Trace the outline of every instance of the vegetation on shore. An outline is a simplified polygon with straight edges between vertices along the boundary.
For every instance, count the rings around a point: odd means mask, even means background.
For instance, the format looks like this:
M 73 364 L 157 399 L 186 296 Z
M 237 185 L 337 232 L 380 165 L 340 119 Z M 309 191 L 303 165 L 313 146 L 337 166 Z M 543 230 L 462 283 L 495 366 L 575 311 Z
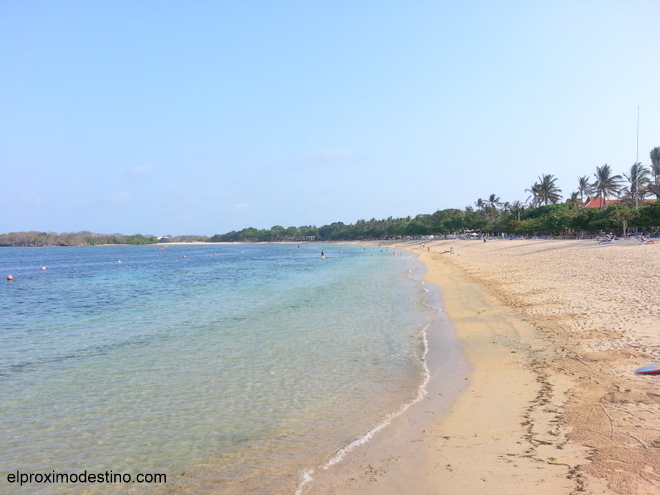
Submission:
M 517 236 L 547 235 L 569 237 L 581 237 L 609 231 L 625 235 L 632 228 L 656 234 L 660 231 L 660 146 L 650 151 L 651 165 L 649 169 L 640 163 L 633 164 L 628 174 L 615 175 L 607 164 L 597 168 L 591 183 L 589 176 L 578 177 L 577 191 L 573 192 L 564 203 L 554 176 L 543 174 L 526 192 L 530 194 L 526 201 L 502 202 L 496 194 L 491 194 L 487 200 L 478 199 L 473 206 L 467 206 L 464 210 L 456 209 L 439 210 L 431 214 L 420 214 L 414 217 L 360 220 L 351 225 L 337 222 L 319 227 L 314 226 L 284 227 L 277 225 L 269 229 L 247 228 L 210 237 L 197 235 L 156 237 L 152 235 L 95 234 L 90 232 L 67 233 L 27 232 L 0 234 L 0 246 L 82 246 L 112 244 L 152 244 L 158 242 L 263 242 L 296 241 L 312 238 L 319 241 L 331 241 L 414 237 L 422 235 L 444 235 L 470 231 L 492 234 L 504 233 Z M 585 201 L 591 198 L 598 199 L 599 208 L 585 208 Z M 654 201 L 647 199 L 653 195 L 659 199 Z
M 64 233 L 60 234 L 51 232 L 47 232 L 29 231 L 30 232 L 21 232 L 0 234 L 0 246 L 36 247 L 41 246 L 85 246 L 121 244 L 144 245 L 158 242 L 158 238 L 154 236 L 145 236 L 141 234 L 128 235 L 118 234 L 105 235 L 85 231 L 74 233 Z
M 213 236 L 209 240 L 213 242 L 257 242 L 292 241 L 312 236 L 321 241 L 399 238 L 410 236 L 453 234 L 466 231 L 475 231 L 490 235 L 504 233 L 517 236 L 550 235 L 577 238 L 604 232 L 622 233 L 636 227 L 647 232 L 657 232 L 660 227 L 660 201 L 642 206 L 637 212 L 634 206 L 617 204 L 604 209 L 585 209 L 569 203 L 546 205 L 534 208 L 492 208 L 477 210 L 468 207 L 466 211 L 454 209 L 439 210 L 432 214 L 421 214 L 414 217 L 362 220 L 352 224 L 337 222 L 317 228 L 312 226 L 284 228 L 278 225 L 265 230 L 250 228 Z
M 633 164 L 628 174 L 615 175 L 607 164 L 597 168 L 591 183 L 589 176 L 578 177 L 578 187 L 564 203 L 560 203 L 562 196 L 553 175 L 542 174 L 527 191 L 530 195 L 526 201 L 502 202 L 496 194 L 491 194 L 487 200 L 478 199 L 473 206 L 467 206 L 464 210 L 454 209 L 439 210 L 431 214 L 420 214 L 414 217 L 362 220 L 350 225 L 337 222 L 319 228 L 311 226 L 285 228 L 278 225 L 266 230 L 251 228 L 214 235 L 210 241 L 256 241 L 265 242 L 293 240 L 312 237 L 318 240 L 349 240 L 394 238 L 435 234 L 444 235 L 470 231 L 492 234 L 504 233 L 518 236 L 545 235 L 579 237 L 606 231 L 626 234 L 630 227 L 656 233 L 660 228 L 660 201 L 651 202 L 646 199 L 653 195 L 660 199 L 660 146 L 649 152 L 652 164 L 649 169 L 640 163 Z M 585 208 L 585 201 L 591 197 L 596 198 L 601 208 Z M 612 204 L 608 203 L 612 198 L 619 200 Z

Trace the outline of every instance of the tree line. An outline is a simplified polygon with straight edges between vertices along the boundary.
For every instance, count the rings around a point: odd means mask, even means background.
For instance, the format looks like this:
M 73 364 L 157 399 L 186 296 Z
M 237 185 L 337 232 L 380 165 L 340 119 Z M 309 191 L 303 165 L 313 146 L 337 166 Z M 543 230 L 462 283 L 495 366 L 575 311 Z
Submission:
M 73 233 L 62 233 L 30 231 L 26 232 L 19 232 L 0 234 L 0 246 L 32 247 L 49 246 L 88 246 L 114 244 L 142 245 L 151 244 L 158 242 L 158 238 L 151 235 L 133 234 L 135 235 L 113 234 L 109 235 L 93 233 L 88 231 L 84 231 Z
M 526 201 L 503 202 L 495 193 L 485 200 L 481 198 L 464 209 L 444 209 L 431 214 L 420 214 L 414 217 L 362 220 L 350 225 L 338 222 L 318 228 L 311 226 L 285 228 L 279 225 L 263 230 L 252 228 L 215 235 L 209 240 L 220 242 L 258 242 L 291 241 L 311 236 L 320 241 L 398 238 L 425 235 L 446 235 L 469 231 L 487 234 L 506 234 L 518 236 L 543 235 L 578 237 L 598 234 L 606 231 L 626 234 L 631 228 L 640 229 L 649 233 L 657 233 L 660 228 L 660 201 L 648 201 L 653 194 L 660 200 L 660 146 L 650 151 L 651 167 L 637 163 L 633 164 L 627 174 L 614 174 L 609 164 L 597 167 L 593 177 L 585 176 L 577 177 L 577 189 L 561 204 L 562 192 L 557 185 L 557 178 L 549 174 L 542 174 L 526 192 L 530 194 Z M 599 208 L 584 208 L 590 198 L 598 199 Z M 614 204 L 609 199 L 617 199 Z
M 151 235 L 96 234 L 88 232 L 58 234 L 50 232 L 21 232 L 0 235 L 0 246 L 85 246 L 105 244 L 151 244 L 159 242 L 281 242 L 314 239 L 320 241 L 341 241 L 414 237 L 424 235 L 447 235 L 469 231 L 492 235 L 501 234 L 516 236 L 546 235 L 578 238 L 608 232 L 626 235 L 632 228 L 652 235 L 660 232 L 660 146 L 650 151 L 651 167 L 635 162 L 627 173 L 615 174 L 608 164 L 596 168 L 594 175 L 577 177 L 576 190 L 562 203 L 562 192 L 557 185 L 557 177 L 544 173 L 525 191 L 530 196 L 524 201 L 503 202 L 495 193 L 484 199 L 480 198 L 473 204 L 462 209 L 443 209 L 431 214 L 419 214 L 414 217 L 360 220 L 351 225 L 337 222 L 319 227 L 314 226 L 286 227 L 276 225 L 268 229 L 247 228 L 210 237 L 197 235 L 155 237 Z M 599 208 L 585 208 L 585 203 L 591 198 L 597 198 Z
M 317 241 L 340 241 L 416 237 L 426 235 L 445 235 L 466 232 L 477 232 L 489 235 L 529 236 L 544 235 L 580 238 L 605 232 L 611 232 L 624 235 L 634 228 L 653 234 L 660 230 L 660 202 L 645 204 L 638 209 L 624 204 L 611 205 L 604 209 L 586 209 L 571 203 L 552 204 L 531 208 L 519 207 L 475 210 L 469 207 L 465 210 L 451 209 L 439 210 L 432 214 L 420 214 L 414 217 L 362 220 L 349 224 L 337 222 L 320 227 L 289 227 L 275 226 L 270 229 L 260 229 L 250 228 L 212 236 L 208 241 L 215 242 L 277 242 L 296 241 L 313 236 Z

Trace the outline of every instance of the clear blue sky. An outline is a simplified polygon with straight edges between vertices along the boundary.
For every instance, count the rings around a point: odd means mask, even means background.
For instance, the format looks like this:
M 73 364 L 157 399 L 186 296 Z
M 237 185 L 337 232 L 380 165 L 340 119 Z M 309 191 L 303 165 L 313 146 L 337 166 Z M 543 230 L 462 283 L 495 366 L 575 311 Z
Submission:
M 247 227 L 297 226 L 405 216 L 467 206 L 494 193 L 504 201 L 527 200 L 527 190 L 541 174 L 554 174 L 565 198 L 577 188 L 577 176 L 592 174 L 606 162 L 618 173 L 628 171 L 636 158 L 637 111 L 640 107 L 639 159 L 649 165 L 649 151 L 660 144 L 660 2 L 655 0 L 479 1 L 255 1 L 69 1 L 4 0 L 0 7 L 0 232 L 31 230 L 166 235 L 222 233 Z

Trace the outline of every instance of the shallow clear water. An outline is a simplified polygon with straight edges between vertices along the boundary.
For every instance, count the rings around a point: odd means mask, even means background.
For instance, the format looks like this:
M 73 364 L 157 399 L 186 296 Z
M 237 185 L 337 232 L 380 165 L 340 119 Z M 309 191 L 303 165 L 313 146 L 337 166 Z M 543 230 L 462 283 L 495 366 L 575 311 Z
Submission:
M 160 250 L 153 246 L 117 246 L 78 248 L 3 248 L 0 253 L 0 457 L 2 489 L 19 489 L 6 483 L 8 472 L 62 472 L 167 473 L 167 484 L 152 487 L 160 493 L 175 489 L 184 493 L 295 493 L 305 472 L 331 460 L 336 453 L 383 422 L 386 416 L 417 397 L 425 377 L 423 328 L 436 312 L 423 304 L 424 290 L 418 279 L 419 263 L 409 256 L 393 256 L 393 251 L 374 247 L 305 244 L 298 249 L 295 245 L 179 245 Z M 31 484 L 29 493 L 143 493 L 148 486 Z

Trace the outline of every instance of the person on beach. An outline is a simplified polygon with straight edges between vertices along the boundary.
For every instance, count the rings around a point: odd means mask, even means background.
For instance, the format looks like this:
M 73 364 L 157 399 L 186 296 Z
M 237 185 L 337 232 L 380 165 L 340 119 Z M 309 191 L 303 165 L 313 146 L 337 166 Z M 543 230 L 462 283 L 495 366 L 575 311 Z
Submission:
M 453 247 L 450 247 L 450 251 L 449 249 L 450 255 L 453 255 L 454 252 Z

